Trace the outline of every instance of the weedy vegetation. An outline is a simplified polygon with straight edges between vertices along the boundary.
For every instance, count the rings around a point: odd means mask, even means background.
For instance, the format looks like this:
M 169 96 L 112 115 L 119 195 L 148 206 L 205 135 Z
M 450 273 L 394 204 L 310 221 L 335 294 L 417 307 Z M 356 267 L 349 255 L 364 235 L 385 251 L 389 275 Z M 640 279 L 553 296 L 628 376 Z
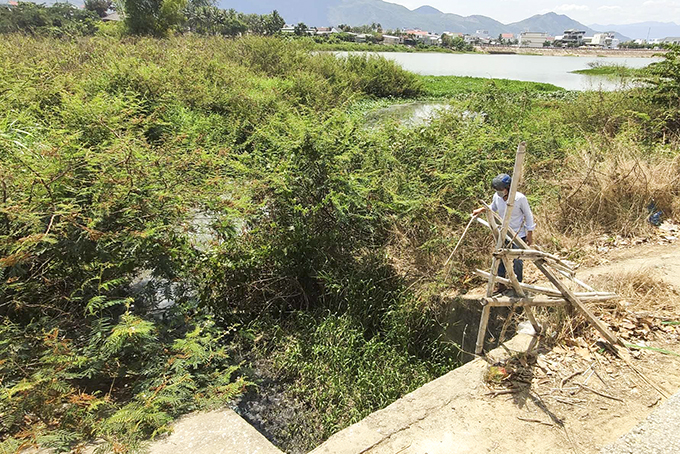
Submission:
M 445 287 L 466 285 L 475 254 L 458 257 L 447 279 L 441 268 L 477 200 L 487 196 L 490 177 L 511 167 L 517 142 L 526 139 L 530 153 L 524 187 L 543 221 L 540 240 L 557 248 L 582 216 L 593 231 L 630 234 L 646 227 L 647 201 L 653 199 L 667 217 L 676 217 L 680 190 L 671 170 L 677 163 L 678 125 L 677 50 L 654 68 L 652 86 L 620 93 L 568 94 L 551 86 L 418 77 L 377 56 L 314 54 L 305 43 L 274 37 L 171 37 L 166 39 L 99 37 L 69 40 L 7 35 L 0 56 L 0 445 L 5 452 L 37 444 L 63 451 L 91 440 L 102 440 L 101 451 L 129 452 L 139 449 L 143 440 L 165 431 L 174 417 L 195 409 L 224 405 L 259 377 L 247 376 L 248 365 L 257 361 L 303 405 L 304 417 L 315 422 L 315 431 L 304 439 L 305 449 L 459 364 L 458 347 L 441 336 L 446 311 L 437 295 Z M 453 107 L 422 127 L 409 128 L 393 123 L 366 129 L 356 105 L 435 97 L 447 100 Z M 481 235 L 471 249 L 486 247 Z M 285 450 L 291 440 L 276 439 Z

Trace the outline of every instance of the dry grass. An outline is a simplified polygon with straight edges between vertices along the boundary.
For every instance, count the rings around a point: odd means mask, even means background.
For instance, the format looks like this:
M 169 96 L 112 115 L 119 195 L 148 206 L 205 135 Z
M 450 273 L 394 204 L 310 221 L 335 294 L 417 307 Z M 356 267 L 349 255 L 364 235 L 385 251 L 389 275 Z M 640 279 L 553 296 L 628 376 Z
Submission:
M 614 317 L 620 316 L 627 311 L 639 313 L 651 313 L 661 316 L 675 317 L 680 316 L 680 306 L 678 302 L 678 291 L 671 285 L 658 277 L 655 271 L 650 269 L 643 269 L 635 271 L 626 271 L 601 275 L 594 279 L 594 284 L 598 289 L 617 293 L 621 298 L 617 301 L 608 305 L 601 306 L 601 310 L 610 310 Z
M 616 272 L 599 275 L 589 283 L 599 291 L 608 291 L 617 293 L 620 298 L 606 302 L 588 305 L 596 315 L 612 326 L 615 331 L 619 331 L 618 326 L 623 320 L 638 317 L 645 317 L 649 323 L 657 324 L 664 320 L 677 320 L 680 316 L 680 307 L 678 303 L 679 293 L 674 287 L 663 280 L 652 270 L 646 269 L 641 270 Z M 579 337 L 594 340 L 597 334 L 583 316 L 576 312 L 559 308 L 541 311 L 540 318 L 545 321 L 545 325 L 548 330 L 548 337 L 559 343 L 568 342 Z
M 671 218 L 680 216 L 680 157 L 646 153 L 625 142 L 614 142 L 606 153 L 589 150 L 576 153 L 567 159 L 559 180 L 555 183 L 562 190 L 556 200 L 546 205 L 544 211 L 545 233 L 562 239 L 566 236 L 580 237 L 600 233 L 617 234 L 631 236 L 642 233 L 649 228 L 647 221 L 650 211 L 663 211 L 665 217 Z

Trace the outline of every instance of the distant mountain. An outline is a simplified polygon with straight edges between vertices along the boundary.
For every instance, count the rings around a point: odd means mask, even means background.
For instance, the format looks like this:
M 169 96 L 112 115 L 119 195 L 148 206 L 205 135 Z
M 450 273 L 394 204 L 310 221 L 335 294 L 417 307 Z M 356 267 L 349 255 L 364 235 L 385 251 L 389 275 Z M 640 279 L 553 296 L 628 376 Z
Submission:
M 600 30 L 615 30 L 634 39 L 652 39 L 670 37 L 676 37 L 680 36 L 680 25 L 673 22 L 658 22 L 652 21 L 650 22 L 643 22 L 630 24 L 616 25 L 605 25 L 593 24 L 589 27 Z
M 217 0 L 221 8 L 233 8 L 242 12 L 264 14 L 276 9 L 289 24 L 303 22 L 309 26 L 324 26 L 346 24 L 354 26 L 378 23 L 385 29 L 414 28 L 440 33 L 447 31 L 473 34 L 478 30 L 487 30 L 492 37 L 506 32 L 518 33 L 525 31 L 543 31 L 553 36 L 560 35 L 567 29 L 574 28 L 586 31 L 588 35 L 593 35 L 594 30 L 566 16 L 553 13 L 534 16 L 523 21 L 507 25 L 486 16 L 476 15 L 466 17 L 449 13 L 444 13 L 430 6 L 422 6 L 412 11 L 403 6 L 379 0 Z
M 428 5 L 424 5 L 412 11 L 415 13 L 422 14 L 444 14 L 444 13 L 435 8 Z

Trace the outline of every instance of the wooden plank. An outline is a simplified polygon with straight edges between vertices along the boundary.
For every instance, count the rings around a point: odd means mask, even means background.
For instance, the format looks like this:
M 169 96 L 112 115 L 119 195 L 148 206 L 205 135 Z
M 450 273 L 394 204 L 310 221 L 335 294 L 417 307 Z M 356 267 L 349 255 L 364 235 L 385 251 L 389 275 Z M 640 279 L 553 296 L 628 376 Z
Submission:
M 506 275 L 515 291 L 521 298 L 526 296 L 518 280 L 514 271 L 513 262 L 506 257 L 502 255 L 502 260 L 506 270 Z
M 477 339 L 475 353 L 476 355 L 480 355 L 483 350 L 485 336 L 489 318 L 490 314 L 490 305 L 484 305 L 483 308 L 479 326 Z
M 525 313 L 531 324 L 534 329 L 535 333 L 539 334 L 542 330 L 541 326 L 538 323 L 533 313 L 531 306 L 525 306 L 524 309 Z
M 539 260 L 534 262 L 539 269 L 551 282 L 573 306 L 579 310 L 586 318 L 600 333 L 612 346 L 618 344 L 623 346 L 624 344 L 607 328 L 605 324 L 596 317 L 579 299 L 569 288 L 565 286 L 557 276 L 547 267 L 545 261 Z
M 579 298 L 592 301 L 606 301 L 619 297 L 616 293 L 606 292 L 578 292 L 574 294 Z M 545 287 L 540 287 L 536 285 L 525 284 L 524 282 L 520 282 L 520 286 L 524 290 L 542 294 L 547 296 L 551 296 L 561 298 L 563 294 L 558 290 Z M 488 280 L 489 274 L 488 272 L 478 269 L 473 272 L 478 276 Z M 496 277 L 496 282 L 503 284 L 510 285 L 510 280 L 502 277 Z
M 492 296 L 483 298 L 484 303 L 492 307 L 558 307 L 565 306 L 570 304 L 567 300 L 556 298 L 538 297 L 534 298 L 530 297 L 519 299 L 521 298 L 512 298 L 503 296 L 503 297 Z
M 491 268 L 487 282 L 487 288 L 486 292 L 487 296 L 491 296 L 493 293 L 493 289 L 495 285 L 499 266 L 500 262 L 496 257 L 492 257 L 492 261 Z M 486 210 L 487 218 L 494 238 L 497 242 L 499 234 L 498 229 L 493 216 L 493 212 Z

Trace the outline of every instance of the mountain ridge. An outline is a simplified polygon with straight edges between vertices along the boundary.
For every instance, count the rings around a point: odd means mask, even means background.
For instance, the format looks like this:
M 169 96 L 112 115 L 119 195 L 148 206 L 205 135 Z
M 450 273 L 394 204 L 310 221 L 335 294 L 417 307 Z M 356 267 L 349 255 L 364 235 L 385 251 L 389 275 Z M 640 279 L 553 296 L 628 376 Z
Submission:
M 491 36 L 497 36 L 501 33 L 519 33 L 523 31 L 543 31 L 553 36 L 562 34 L 566 29 L 575 28 L 586 31 L 590 36 L 600 30 L 596 30 L 566 16 L 554 13 L 538 14 L 519 22 L 504 24 L 490 17 L 479 15 L 465 16 L 442 12 L 435 8 L 427 5 L 411 10 L 403 6 L 379 0 L 224 0 L 218 0 L 218 5 L 223 8 L 233 8 L 241 12 L 264 14 L 276 9 L 289 24 L 303 22 L 310 26 L 336 26 L 342 24 L 354 26 L 378 23 L 382 25 L 383 29 L 414 28 L 440 33 L 446 31 L 472 34 L 479 30 L 487 30 Z M 619 39 L 628 40 L 626 36 L 618 35 Z

